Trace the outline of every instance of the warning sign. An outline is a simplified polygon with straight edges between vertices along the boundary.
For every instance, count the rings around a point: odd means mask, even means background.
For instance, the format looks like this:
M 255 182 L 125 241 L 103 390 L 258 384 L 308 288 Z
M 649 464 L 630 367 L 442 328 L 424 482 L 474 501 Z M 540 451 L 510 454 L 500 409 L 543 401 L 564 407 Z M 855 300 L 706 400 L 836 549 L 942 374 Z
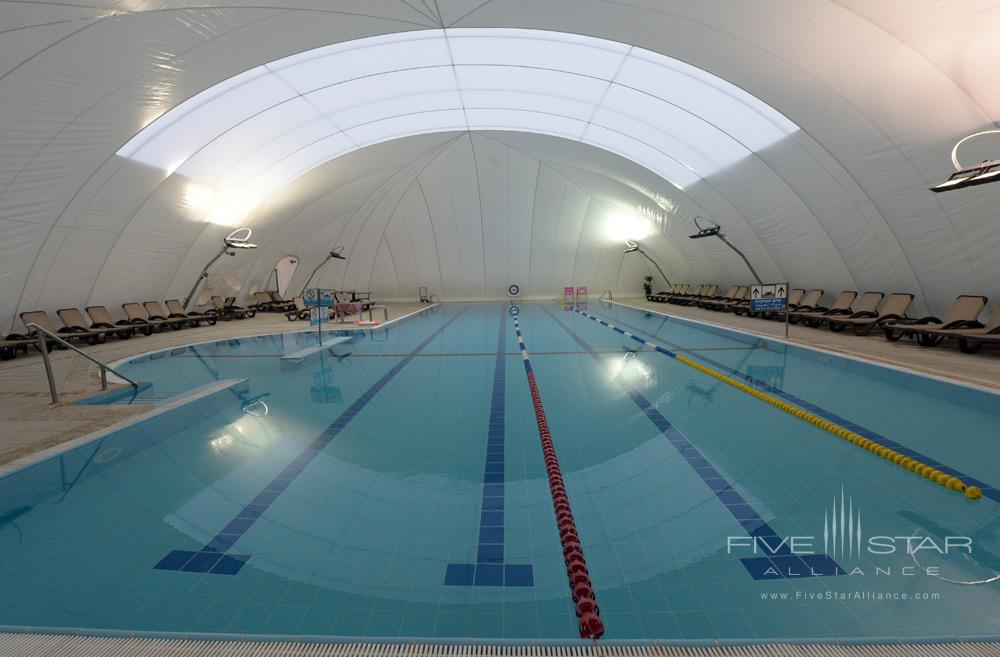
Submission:
M 786 283 L 777 283 L 775 284 L 761 284 L 751 286 L 750 299 L 750 312 L 771 312 L 785 310 L 787 303 L 787 293 L 788 287 Z

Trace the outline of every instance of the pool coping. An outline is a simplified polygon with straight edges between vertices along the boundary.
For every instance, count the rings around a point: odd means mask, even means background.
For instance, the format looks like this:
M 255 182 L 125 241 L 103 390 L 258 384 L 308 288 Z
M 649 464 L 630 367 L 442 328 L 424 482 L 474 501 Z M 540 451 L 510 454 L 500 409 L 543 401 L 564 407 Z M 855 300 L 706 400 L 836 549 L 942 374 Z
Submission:
M 187 343 L 141 352 L 117 359 L 107 364 L 109 367 L 116 368 L 133 360 L 151 355 L 189 347 L 228 341 L 262 336 L 307 333 L 313 333 L 312 328 L 287 331 L 271 330 L 202 341 Z M 357 325 L 333 323 L 327 325 L 338 327 L 325 329 L 330 332 L 351 330 L 370 331 L 386 328 L 391 325 L 434 308 L 442 305 L 442 302 L 437 302 L 392 319 L 387 322 L 374 325 Z M 113 372 L 109 372 L 109 382 L 126 384 L 128 383 Z
M 163 631 L 139 631 L 5 626 L 0 624 L 0 651 L 16 648 L 38 651 L 44 647 L 49 655 L 56 646 L 60 655 L 105 655 L 110 648 L 116 648 L 115 654 L 141 654 L 223 657 L 262 654 L 264 649 L 288 657 L 362 655 L 366 657 L 441 657 L 505 657 L 562 656 L 663 657 L 667 655 L 683 655 L 687 657 L 756 657 L 779 654 L 783 657 L 871 657 L 912 657 L 916 654 L 938 657 L 995 654 L 1000 650 L 1000 637 L 991 635 L 927 637 L 913 640 L 894 637 L 859 639 L 853 638 L 712 640 L 683 639 L 673 640 L 492 639 L 420 637 L 373 637 L 206 633 L 175 633 Z
M 741 333 L 828 355 L 899 372 L 988 393 L 1000 397 L 1000 389 L 912 368 L 879 359 L 871 359 L 861 356 L 821 347 L 778 336 L 749 329 L 742 329 L 644 307 L 615 301 L 608 301 L 608 303 L 681 321 L 708 326 L 733 333 Z

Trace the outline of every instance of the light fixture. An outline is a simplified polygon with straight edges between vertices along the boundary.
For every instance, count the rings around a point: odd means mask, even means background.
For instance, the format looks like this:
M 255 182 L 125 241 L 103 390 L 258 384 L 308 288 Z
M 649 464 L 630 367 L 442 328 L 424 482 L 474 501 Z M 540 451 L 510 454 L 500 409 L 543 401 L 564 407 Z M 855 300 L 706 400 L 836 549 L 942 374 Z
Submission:
M 693 218 L 694 225 L 698 228 L 698 232 L 688 237 L 691 239 L 699 239 L 713 236 L 717 237 L 732 250 L 738 254 L 748 267 L 758 284 L 762 284 L 762 280 L 744 253 L 730 242 L 721 231 L 721 226 L 715 222 L 710 220 L 705 220 L 703 217 L 697 216 Z M 709 221 L 712 225 L 707 225 Z
M 672 285 L 669 280 L 660 267 L 651 257 L 642 250 L 637 242 L 630 240 L 625 240 L 625 245 L 624 254 L 635 252 L 638 252 L 657 268 L 657 270 L 668 286 Z
M 930 188 L 930 191 L 937 193 L 993 182 L 1000 180 L 1000 159 L 986 160 L 977 166 L 966 168 L 962 166 L 958 159 L 958 149 L 964 142 L 979 136 L 989 134 L 1000 134 L 1000 129 L 992 129 L 972 134 L 958 141 L 952 149 L 951 158 L 956 171 L 945 181 Z
M 230 251 L 230 249 L 253 249 L 258 248 L 258 245 L 249 241 L 252 234 L 252 229 L 244 227 L 235 229 L 223 239 L 223 248 L 205 265 L 188 294 L 185 298 L 183 304 L 184 309 L 187 309 L 199 285 L 203 279 L 207 277 L 208 270 L 223 254 L 236 255 L 236 251 Z
M 312 280 L 321 268 L 331 259 L 347 260 L 346 256 L 342 255 L 344 247 L 343 245 L 339 245 L 330 251 L 326 258 L 317 265 L 308 278 L 303 286 L 300 296 L 303 295 Z

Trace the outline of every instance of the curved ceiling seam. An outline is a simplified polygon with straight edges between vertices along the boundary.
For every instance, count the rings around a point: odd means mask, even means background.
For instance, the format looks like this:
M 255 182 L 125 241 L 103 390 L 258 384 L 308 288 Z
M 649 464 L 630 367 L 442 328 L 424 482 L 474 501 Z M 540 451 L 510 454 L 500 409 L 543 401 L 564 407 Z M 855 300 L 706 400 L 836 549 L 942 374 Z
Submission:
M 290 228 L 300 216 L 308 212 L 334 194 L 353 184 L 362 182 L 369 178 L 386 174 L 391 174 L 403 166 L 380 170 L 352 179 L 334 187 L 308 203 L 295 214 L 280 225 L 273 239 L 278 239 L 286 229 Z M 314 231 L 300 240 L 295 249 L 299 253 L 304 244 L 312 239 L 318 231 Z M 251 265 L 251 271 L 256 269 L 264 255 L 260 254 L 255 256 Z M 360 209 L 361 205 L 351 208 L 348 212 Z M 344 212 L 337 215 L 338 218 L 348 213 Z
M 534 240 L 531 238 L 534 233 L 534 225 L 537 205 L 538 193 L 538 188 L 542 169 L 542 165 L 541 161 L 537 161 L 535 181 L 532 194 L 531 212 L 528 229 L 528 263 L 526 275 L 530 285 L 531 277 L 531 272 L 533 257 Z
M 19 62 L 10 69 L 0 74 L 0 83 L 6 80 L 8 76 L 12 74 L 36 58 L 49 50 L 59 45 L 83 31 L 106 20 L 109 16 L 96 16 L 91 18 L 92 22 L 79 28 L 48 44 L 25 59 Z
M 382 245 L 385 245 L 393 271 L 394 278 L 396 282 L 396 290 L 400 290 L 400 282 L 398 270 L 392 252 L 392 250 L 384 234 L 383 234 L 380 241 L 374 258 L 373 259 L 373 264 L 369 278 L 367 289 L 372 292 L 373 288 L 373 284 L 375 269 L 375 265 L 378 260 L 378 255 L 381 250 Z
M 571 281 L 575 288 L 577 282 L 576 273 L 577 265 L 580 255 L 580 245 L 584 228 L 587 223 L 593 203 L 594 199 L 593 195 L 588 194 L 588 199 L 586 207 L 581 217 L 580 224 L 577 234 L 576 247 L 574 251 L 573 266 L 571 276 Z
M 418 177 L 427 167 L 458 141 L 460 134 L 442 144 L 436 145 L 415 158 L 400 171 L 398 177 L 390 180 L 378 200 L 374 202 L 369 210 L 358 226 L 351 247 L 351 253 L 357 244 L 364 229 L 382 202 L 399 182 L 418 166 L 421 160 L 433 154 L 427 162 L 423 164 L 420 170 L 414 178 Z M 342 287 L 351 265 L 347 265 L 341 274 L 340 283 Z M 336 241 L 342 243 L 341 237 L 351 224 L 346 224 L 341 230 Z M 366 205 L 371 197 L 365 201 Z M 351 223 L 355 222 L 353 217 Z M 439 152 L 434 153 L 435 149 Z
M 69 198 L 53 223 L 49 227 L 35 254 L 20 292 L 15 307 L 15 314 L 20 308 L 23 301 L 24 293 L 38 263 L 38 259 L 56 227 L 62 225 L 62 220 L 66 213 L 87 186 L 116 156 L 116 151 L 109 155 L 96 167 L 91 171 L 83 182 Z M 227 35 L 233 32 L 269 19 L 282 14 L 277 14 L 237 27 L 230 31 L 213 37 L 198 44 L 195 48 Z M 130 84 L 136 82 L 139 76 L 136 76 L 121 85 L 87 109 L 84 113 L 91 111 L 98 104 Z M 59 134 L 70 128 L 83 114 L 81 114 L 59 129 Z M 101 192 L 110 181 L 111 175 L 107 180 L 103 182 L 94 193 L 95 195 Z M 51 262 L 43 279 L 43 286 L 51 269 Z M 31 160 L 25 167 L 29 166 L 37 157 L 40 151 L 32 156 Z M 93 285 L 87 299 L 93 296 L 94 289 Z M 184 51 L 180 56 L 190 53 L 194 48 Z M 14 327 L 14 319 L 9 326 L 11 331 Z M 4 193 L 8 190 L 9 185 L 4 188 Z M 20 176 L 20 170 L 16 176 Z
M 454 20 L 445 27 L 448 28 L 454 27 L 456 24 L 477 11 L 488 4 L 489 4 L 494 0 L 484 0 L 481 4 L 475 7 L 459 17 Z M 443 16 L 442 19 L 443 22 Z
M 414 11 L 426 18 L 430 21 L 435 24 L 441 23 L 433 17 L 426 14 L 417 7 L 410 3 L 406 0 L 399 0 L 400 3 L 409 7 Z
M 412 269 L 415 275 L 419 275 L 419 268 L 417 265 L 418 259 L 416 255 L 417 251 L 410 228 L 409 223 L 405 218 L 401 218 L 402 228 L 406 235 L 406 244 L 409 248 L 409 252 L 412 264 Z M 397 292 L 399 288 L 398 279 L 397 281 Z
M 92 111 L 96 107 L 127 87 L 141 80 L 141 75 L 135 75 L 125 82 L 115 87 L 110 91 L 96 100 L 78 113 L 48 138 L 45 142 L 17 172 L 0 192 L 0 199 L 4 196 L 12 185 L 18 180 L 21 175 L 51 143 L 71 127 L 86 114 Z M 158 63 L 154 68 L 160 68 L 173 62 L 218 39 L 229 37 L 235 32 L 271 19 L 290 13 L 289 11 L 269 15 L 255 21 L 252 21 L 206 39 L 187 49 L 172 56 L 164 62 Z M 116 154 L 135 135 L 131 136 L 115 150 Z M 98 169 L 112 159 L 113 155 L 104 160 Z
M 477 197 L 480 219 L 481 246 L 483 255 L 482 263 L 483 273 L 484 295 L 487 294 L 486 287 L 487 283 L 486 252 L 487 254 L 486 239 L 485 214 L 483 204 L 482 187 L 479 169 L 478 158 L 470 129 L 465 132 L 469 142 L 472 155 L 472 161 L 476 183 Z
M 425 170 L 455 144 L 460 138 L 456 137 L 436 154 L 428 162 L 424 163 L 399 195 L 392 209 L 385 216 L 385 221 L 379 236 L 380 240 L 386 240 L 386 232 L 404 198 L 412 187 L 414 183 Z M 378 207 L 384 199 L 393 190 L 388 190 L 381 200 L 377 203 L 359 228 L 354 242 L 355 246 L 359 240 L 364 229 L 373 218 Z M 378 248 L 376 247 L 371 263 L 369 274 L 369 286 L 374 273 Z M 403 182 L 403 178 L 408 177 L 411 171 L 407 171 L 399 180 L 393 183 L 393 187 Z M 425 157 L 430 151 L 424 153 Z
M 100 18 L 99 16 L 86 16 L 76 18 L 50 21 L 48 22 L 29 25 L 25 25 L 13 28 L 0 30 L 0 35 L 21 31 L 46 27 L 76 23 L 85 21 L 96 20 Z
M 1000 120 L 994 120 L 991 116 L 972 94 L 954 78 L 921 52 L 893 32 L 854 10 L 834 0 L 827 0 L 828 3 L 870 25 L 876 30 L 883 33 L 934 69 L 945 79 L 961 92 L 982 115 L 996 127 L 1000 128 Z
M 706 23 L 654 8 L 634 5 L 624 2 L 609 0 L 593 0 L 601 3 L 625 6 L 637 10 L 663 15 L 677 21 L 690 23 L 708 31 L 717 33 L 776 60 L 814 82 L 818 86 L 825 89 L 831 94 L 853 110 L 884 138 L 898 149 L 898 145 L 894 144 L 872 119 L 862 112 L 834 88 L 791 61 L 772 51 L 768 50 L 737 35 Z M 892 229 L 882 209 L 868 191 L 843 163 L 824 143 L 820 141 L 806 128 L 796 123 L 801 131 L 808 136 L 839 165 L 854 182 L 880 216 L 886 228 L 892 234 L 914 275 L 920 296 L 926 299 L 922 284 L 913 269 L 906 251 Z M 743 87 L 720 75 L 712 73 L 721 79 L 742 89 Z M 673 57 L 689 65 L 698 67 L 686 60 Z M 789 116 L 785 111 L 771 105 L 784 115 Z M 598 39 L 603 37 L 592 34 L 584 34 Z
M 444 279 L 441 267 L 440 250 L 437 238 L 436 230 L 433 223 L 433 216 L 430 210 L 426 195 L 418 176 L 416 181 L 417 187 L 420 192 L 423 199 L 432 235 L 432 239 L 434 246 L 438 272 L 439 276 L 439 283 L 443 294 L 444 287 Z

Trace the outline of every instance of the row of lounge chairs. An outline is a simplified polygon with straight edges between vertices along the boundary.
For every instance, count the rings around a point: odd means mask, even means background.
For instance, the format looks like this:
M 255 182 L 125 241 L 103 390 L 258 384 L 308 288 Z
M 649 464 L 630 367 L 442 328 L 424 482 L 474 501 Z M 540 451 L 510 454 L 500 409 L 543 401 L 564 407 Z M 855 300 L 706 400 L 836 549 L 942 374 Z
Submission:
M 28 311 L 19 314 L 27 330 L 24 334 L 10 334 L 0 342 L 0 360 L 11 360 L 21 352 L 27 352 L 29 347 L 39 347 L 39 333 L 29 325 L 36 325 L 69 341 L 77 341 L 93 345 L 104 341 L 111 336 L 121 339 L 128 339 L 137 335 L 148 335 L 166 328 L 177 330 L 187 327 L 196 327 L 202 324 L 213 325 L 220 320 L 227 321 L 252 317 L 256 309 L 235 306 L 235 296 L 224 299 L 220 296 L 212 296 L 213 307 L 203 313 L 185 311 L 182 303 L 176 299 L 167 300 L 164 307 L 157 301 L 121 304 L 126 319 L 115 320 L 105 306 L 90 306 L 86 308 L 86 317 L 78 308 L 65 308 L 57 311 L 57 315 L 64 326 L 57 327 L 46 311 Z M 58 343 L 46 337 L 46 348 L 50 351 Z
M 881 292 L 866 292 L 859 296 L 856 291 L 846 290 L 841 292 L 830 306 L 821 305 L 824 289 L 789 289 L 786 311 L 751 313 L 750 286 L 733 286 L 723 294 L 717 294 L 718 286 L 677 284 L 669 290 L 646 296 L 651 301 L 701 307 L 712 310 L 785 321 L 795 324 L 801 323 L 812 328 L 827 326 L 831 331 L 841 332 L 851 327 L 858 336 L 868 335 L 874 330 L 881 330 L 888 341 L 898 341 L 904 337 L 915 339 L 920 346 L 932 347 L 948 340 L 954 340 L 964 353 L 974 353 L 987 344 L 1000 345 L 1000 304 L 984 323 L 978 321 L 989 299 L 979 295 L 962 295 L 956 298 L 943 318 L 928 316 L 917 318 L 906 316 L 915 296 L 909 293 L 892 293 L 887 297 Z

